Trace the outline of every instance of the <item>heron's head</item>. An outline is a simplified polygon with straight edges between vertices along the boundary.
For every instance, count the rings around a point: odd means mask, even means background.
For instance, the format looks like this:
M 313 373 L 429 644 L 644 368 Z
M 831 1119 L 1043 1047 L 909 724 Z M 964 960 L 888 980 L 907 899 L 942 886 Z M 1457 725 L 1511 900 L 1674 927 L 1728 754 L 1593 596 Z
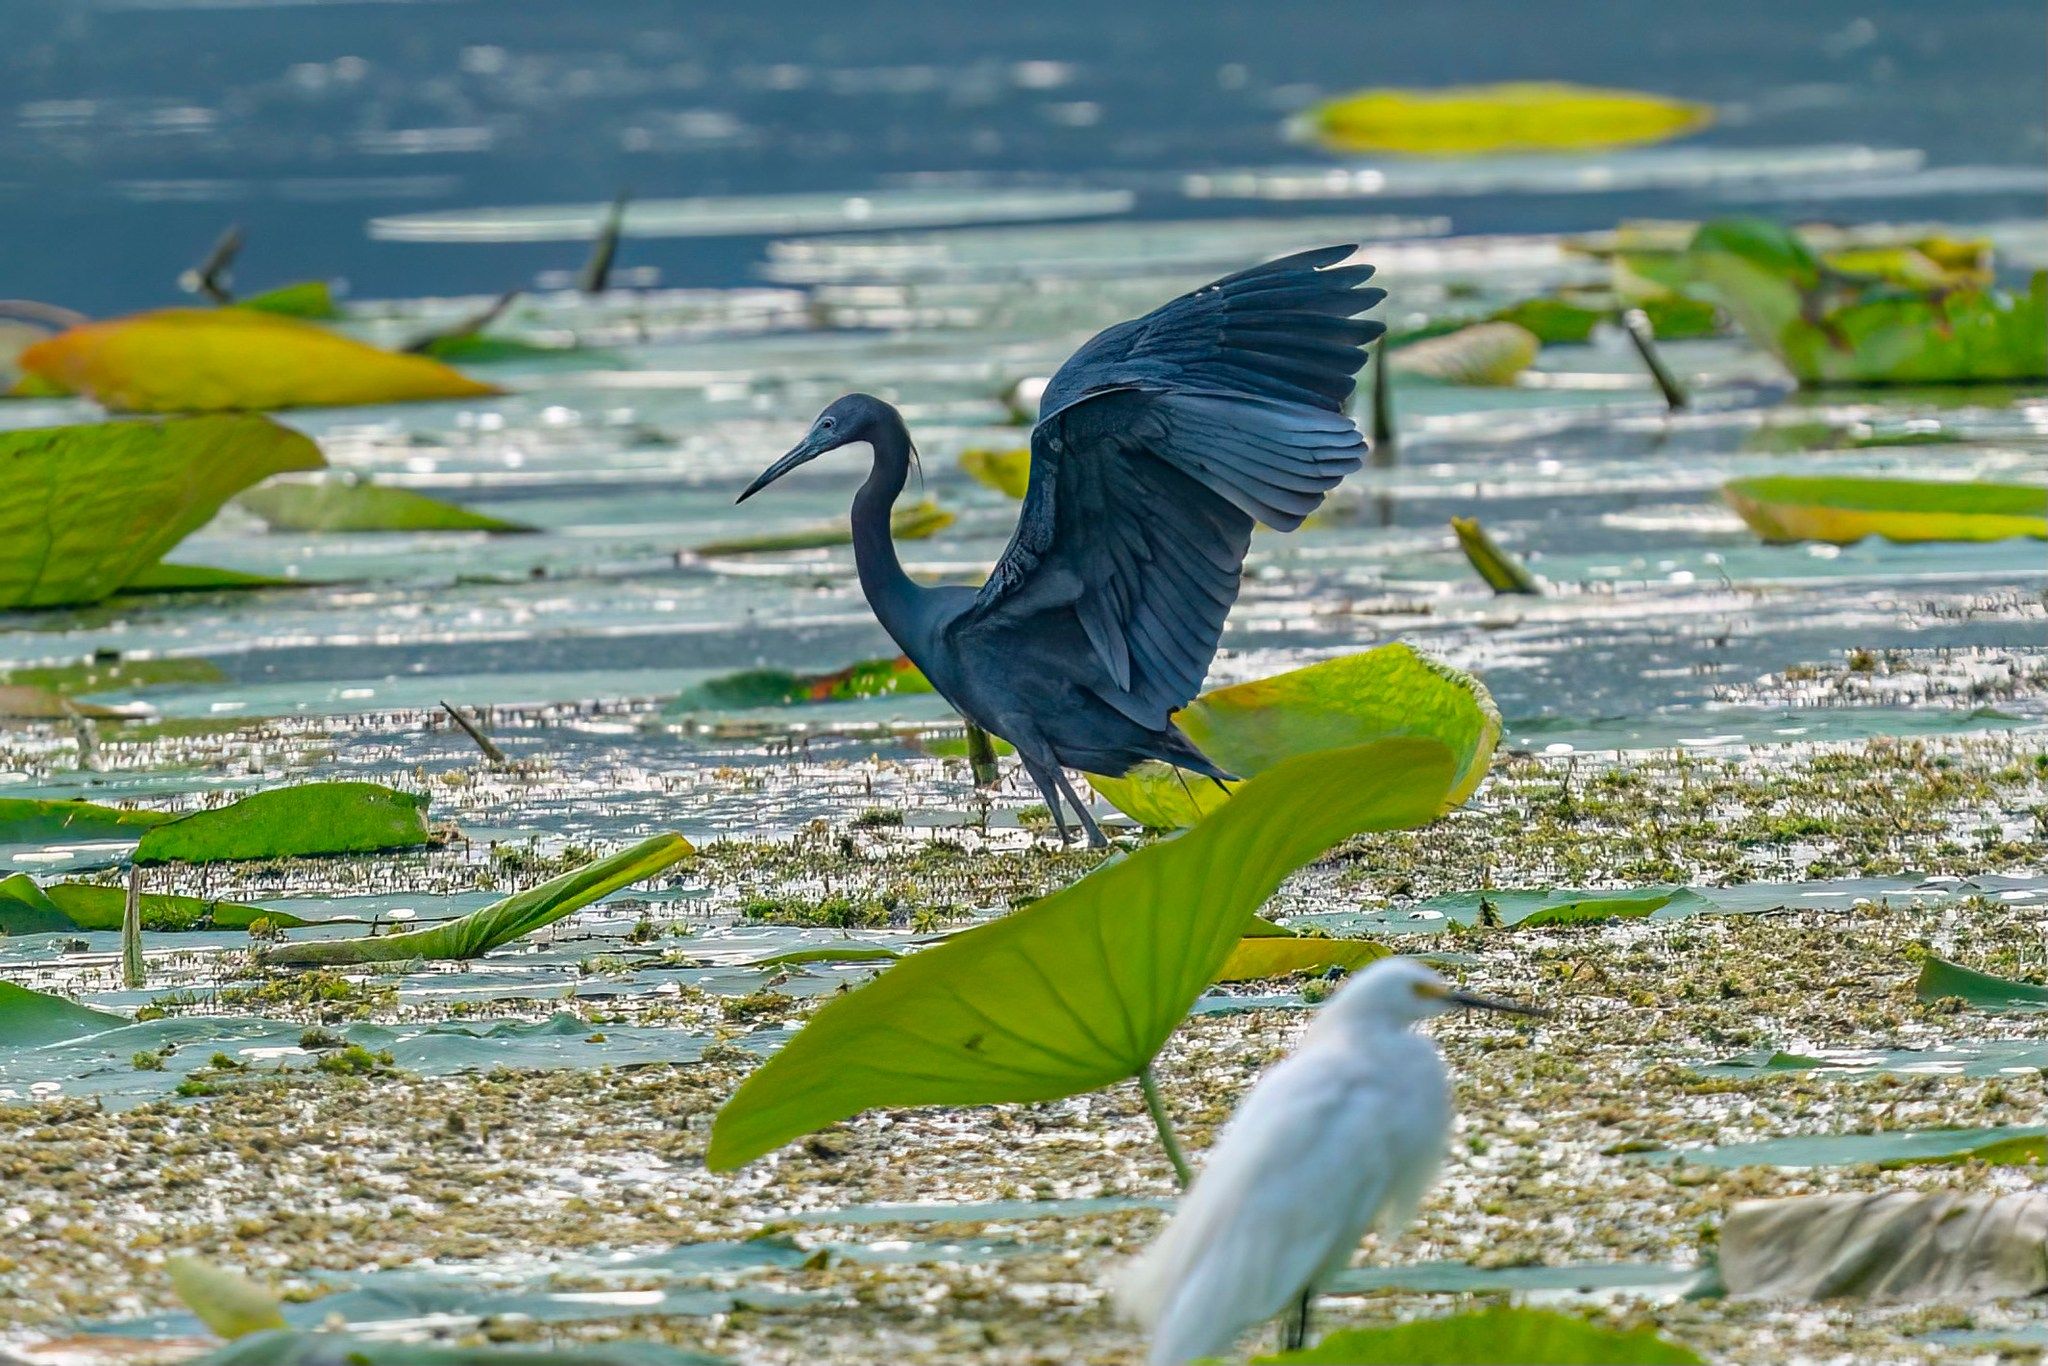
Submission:
M 736 502 L 742 502 L 789 472 L 828 452 L 850 444 L 873 442 L 878 435 L 891 428 L 902 430 L 902 416 L 886 401 L 864 393 L 853 393 L 837 399 L 820 413 L 801 442 L 759 475 L 739 496 Z
M 1359 972 L 1338 991 L 1330 1007 L 1356 1017 L 1373 1016 L 1399 1027 L 1431 1018 L 1459 1009 L 1482 1009 L 1529 1016 L 1542 1016 L 1550 1013 L 1539 1007 L 1492 999 L 1456 990 L 1424 962 L 1412 957 L 1394 956 L 1379 960 Z

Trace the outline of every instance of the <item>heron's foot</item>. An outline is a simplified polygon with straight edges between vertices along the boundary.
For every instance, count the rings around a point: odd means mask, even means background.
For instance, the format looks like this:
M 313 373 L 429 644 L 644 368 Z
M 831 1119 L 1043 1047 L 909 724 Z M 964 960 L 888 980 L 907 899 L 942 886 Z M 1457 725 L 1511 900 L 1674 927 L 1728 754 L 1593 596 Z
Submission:
M 1287 1316 L 1283 1330 L 1283 1351 L 1300 1351 L 1307 1345 L 1314 1294 L 1313 1289 L 1304 1291 Z

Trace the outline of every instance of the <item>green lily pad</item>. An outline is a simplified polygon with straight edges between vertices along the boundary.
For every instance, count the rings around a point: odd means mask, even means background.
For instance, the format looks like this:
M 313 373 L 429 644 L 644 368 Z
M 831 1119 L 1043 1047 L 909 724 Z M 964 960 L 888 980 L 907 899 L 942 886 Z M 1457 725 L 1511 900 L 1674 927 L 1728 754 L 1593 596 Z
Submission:
M 497 533 L 521 533 L 536 530 L 530 525 L 491 516 L 410 490 L 357 481 L 324 480 L 317 482 L 273 482 L 250 490 L 234 500 L 238 506 L 260 518 L 273 531 L 332 533 L 447 531 L 477 531 Z
M 1722 487 L 1725 498 L 1760 537 L 1771 544 L 1809 540 L 1848 545 L 1874 535 L 1897 543 L 1994 541 L 2017 537 L 2048 539 L 2048 487 L 1980 482 L 1927 481 L 1863 477 L 1782 475 L 1732 480 Z
M 960 466 L 977 481 L 1014 499 L 1022 499 L 1028 491 L 1031 453 L 1028 448 L 1001 450 L 974 448 L 962 451 L 959 459 Z
M 308 588 L 322 586 L 322 581 L 257 574 L 215 567 L 165 563 L 158 563 L 131 576 L 120 590 L 123 594 L 220 592 L 278 588 Z
M 0 981 L 0 1047 L 14 1048 L 33 1047 L 96 1034 L 128 1024 L 128 1017 L 88 1007 L 63 997 L 28 989 L 12 982 Z
M 0 880 L 0 934 L 11 936 L 70 931 L 77 928 L 74 921 L 44 893 L 41 887 L 26 874 L 17 873 Z
M 250 485 L 280 472 L 318 469 L 326 462 L 308 438 L 259 416 L 214 416 L 154 422 L 120 422 L 0 432 L 0 607 L 59 607 L 100 601 L 145 575 L 173 546 L 213 517 L 223 502 Z
M 427 843 L 426 797 L 369 782 L 343 781 L 303 784 L 253 794 L 226 806 L 184 814 L 145 832 L 133 856 L 137 864 L 169 862 L 201 863 L 361 853 L 420 846 Z
M 333 320 L 341 317 L 341 311 L 335 301 L 331 285 L 326 280 L 310 280 L 291 283 L 236 300 L 233 307 L 288 317 L 317 321 Z
M 1475 571 L 1496 594 L 1541 595 L 1541 583 L 1519 558 L 1501 548 L 1474 518 L 1452 517 L 1450 523 L 1460 547 Z
M 1714 116 L 1710 106 L 1642 92 L 1588 87 L 1562 82 L 1512 82 L 1438 89 L 1368 89 L 1317 105 L 1304 117 L 1307 128 L 1325 145 L 1346 152 L 1389 152 L 1434 156 L 1455 156 L 1522 152 L 1598 150 L 1663 142 L 1707 126 Z
M 1978 285 L 1905 285 L 1883 275 L 1858 275 L 1827 262 L 1790 229 L 1761 219 L 1730 219 L 1703 224 L 1691 241 L 1684 263 L 1692 281 L 1723 304 L 1754 343 L 1774 353 L 1802 385 L 1939 384 L 2030 381 L 2048 376 L 2048 273 L 2036 273 L 2025 292 L 2016 294 Z
M 752 960 L 744 966 L 755 968 L 802 966 L 825 963 L 893 962 L 903 956 L 900 951 L 879 945 L 846 944 L 788 951 Z
M 1468 326 L 1446 334 L 1417 340 L 1389 354 L 1392 372 L 1448 384 L 1475 386 L 1510 386 L 1538 355 L 1542 345 L 1530 330 L 1511 322 L 1486 322 Z
M 801 674 L 780 670 L 749 670 L 708 680 L 682 693 L 664 708 L 666 714 L 675 715 L 710 710 L 730 710 L 849 700 L 894 694 L 929 694 L 932 686 L 906 657 L 859 661 L 842 669 L 820 674 Z
M 694 852 L 691 845 L 679 834 L 665 834 L 446 923 L 408 932 L 366 938 L 313 941 L 265 949 L 264 962 L 279 966 L 312 967 L 413 960 L 463 960 L 477 957 L 558 920 L 626 886 L 649 878 Z
M 2048 1009 L 2048 987 L 1996 977 L 1929 955 L 1923 959 L 1915 987 L 1916 999 L 1928 1003 L 1953 998 L 1960 999 L 1972 1008 L 1987 1010 L 2031 1010 Z
M 1429 736 L 1447 745 L 1459 759 L 1459 776 L 1447 798 L 1446 810 L 1466 800 L 1486 773 L 1499 735 L 1500 718 L 1483 683 L 1397 642 L 1267 678 L 1205 692 L 1175 716 L 1177 724 L 1217 765 L 1241 777 L 1253 777 L 1286 757 L 1394 736 Z M 1166 829 L 1188 825 L 1230 800 L 1227 788 L 1150 761 L 1119 777 L 1089 775 L 1094 790 L 1144 826 Z
M 852 544 L 850 524 L 840 522 L 811 526 L 792 531 L 714 541 L 694 547 L 693 553 L 706 558 L 827 548 Z M 891 519 L 892 534 L 896 540 L 913 540 L 929 538 L 952 525 L 955 516 L 927 499 L 894 510 Z
M 1147 846 L 1000 920 L 965 931 L 897 963 L 860 988 L 832 999 L 776 1054 L 749 1076 L 716 1117 L 706 1162 L 715 1170 L 731 1170 L 820 1127 L 879 1106 L 970 1105 L 1060 1098 L 1134 1078 L 1149 1062 L 1243 937 L 1252 916 L 1288 873 L 1355 833 L 1423 825 L 1439 814 L 1459 773 L 1453 754 L 1433 738 L 1403 738 L 1291 757 L 1246 784 L 1230 802 L 1182 836 Z
M 1215 979 L 1221 983 L 1235 983 L 1284 977 L 1302 973 L 1322 973 L 1334 968 L 1352 971 L 1392 952 L 1389 948 L 1373 941 L 1327 937 L 1294 936 L 1283 934 L 1246 935 L 1231 951 Z
M 420 348 L 420 353 L 450 363 L 485 364 L 543 359 L 573 359 L 594 365 L 604 354 L 586 347 L 540 343 L 509 337 L 470 333 L 462 335 L 434 338 Z
M 192 1256 L 174 1255 L 166 1259 L 165 1271 L 180 1299 L 206 1327 L 220 1337 L 232 1341 L 258 1332 L 286 1329 L 279 1298 L 244 1275 Z
M 139 839 L 148 829 L 173 819 L 170 813 L 147 809 L 117 808 L 78 800 L 29 798 L 0 798 L 0 844 L 29 845 L 67 842 Z
M 1308 1349 L 1255 1358 L 1259 1366 L 1312 1366 L 1319 1363 L 1348 1366 L 1546 1366 L 1703 1366 L 1704 1359 L 1691 1349 L 1660 1336 L 1652 1325 L 1623 1329 L 1550 1310 L 1504 1306 L 1380 1327 L 1340 1330 Z
M 1551 928 L 1647 917 L 1670 904 L 1678 893 L 1669 889 L 1649 889 L 1618 895 L 1582 898 L 1547 905 L 1514 922 L 1516 928 Z
M 183 657 L 146 659 L 115 657 L 106 659 L 89 659 L 54 665 L 19 666 L 0 674 L 0 685 L 36 687 L 66 698 L 84 694 L 135 691 L 157 687 L 206 686 L 227 680 L 218 666 L 208 659 Z
M 144 892 L 139 899 L 143 930 L 154 932 L 174 932 L 206 927 L 218 929 L 246 929 L 260 920 L 268 920 L 277 928 L 295 928 L 309 923 L 290 913 L 249 904 L 164 893 Z M 79 930 L 120 930 L 125 909 L 126 889 L 116 886 L 69 881 L 50 884 L 41 891 Z

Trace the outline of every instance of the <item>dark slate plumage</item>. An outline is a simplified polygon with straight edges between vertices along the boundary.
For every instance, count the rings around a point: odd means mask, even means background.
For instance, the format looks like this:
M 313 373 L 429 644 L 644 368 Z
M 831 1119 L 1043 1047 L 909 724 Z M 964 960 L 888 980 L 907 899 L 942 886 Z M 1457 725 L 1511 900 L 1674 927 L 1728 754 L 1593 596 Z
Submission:
M 1235 597 L 1254 522 L 1292 531 L 1362 459 L 1365 442 L 1343 411 L 1368 344 L 1385 329 L 1355 316 L 1383 300 L 1385 291 L 1364 287 L 1373 267 L 1341 265 L 1355 249 L 1331 247 L 1283 258 L 1225 278 L 1094 337 L 1050 380 L 1032 436 L 1031 481 L 1015 535 L 982 589 L 923 589 L 903 576 L 887 534 L 887 513 L 907 474 L 910 439 L 893 407 L 857 394 L 829 407 L 805 442 L 759 479 L 747 494 L 826 449 L 863 439 L 876 448 L 876 469 L 855 500 L 855 543 L 862 584 L 885 627 L 961 714 L 1014 745 L 1058 820 L 1062 793 L 1094 841 L 1101 838 L 1060 769 L 1118 775 L 1152 758 L 1212 777 L 1227 777 L 1174 727 L 1170 716 L 1199 691 Z

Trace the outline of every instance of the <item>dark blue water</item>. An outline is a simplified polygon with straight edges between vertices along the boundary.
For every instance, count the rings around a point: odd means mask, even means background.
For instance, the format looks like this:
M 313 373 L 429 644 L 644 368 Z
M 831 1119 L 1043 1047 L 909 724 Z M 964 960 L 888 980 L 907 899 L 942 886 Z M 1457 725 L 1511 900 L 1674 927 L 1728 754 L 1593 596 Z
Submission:
M 650 196 L 877 188 L 938 174 L 998 185 L 1112 186 L 1134 190 L 1146 216 L 1260 212 L 1261 206 L 1185 200 L 1179 172 L 1317 160 L 1281 136 L 1285 115 L 1317 97 L 1364 85 L 1553 78 L 1638 87 L 1717 103 L 1724 113 L 1707 146 L 1797 146 L 1836 142 L 1922 150 L 1930 167 L 2039 167 L 2048 151 L 2043 119 L 2048 15 L 2036 0 L 1525 4 L 1520 0 L 1195 4 L 1179 0 L 1035 0 L 1031 4 L 845 3 L 657 3 L 653 0 L 420 0 L 404 3 L 289 3 L 285 0 L 0 0 L 0 291 L 105 313 L 174 298 L 173 280 L 231 220 L 249 231 L 240 279 L 250 288 L 313 275 L 342 276 L 365 297 L 494 290 L 577 259 L 564 244 L 434 245 L 372 242 L 364 229 L 371 216 L 441 208 L 604 199 L 623 185 Z M 1608 195 L 1477 197 L 1393 208 L 1450 212 L 1458 231 L 1605 227 L 1625 213 L 1710 213 L 1727 205 L 1700 194 L 1642 191 Z M 658 267 L 665 284 L 735 283 L 751 276 L 760 239 L 669 239 L 630 242 L 625 263 Z M 1796 184 L 1763 207 L 1830 217 L 1933 216 L 1912 194 L 1801 203 Z M 1941 198 L 1941 217 L 2038 215 L 2038 192 L 2009 186 Z

